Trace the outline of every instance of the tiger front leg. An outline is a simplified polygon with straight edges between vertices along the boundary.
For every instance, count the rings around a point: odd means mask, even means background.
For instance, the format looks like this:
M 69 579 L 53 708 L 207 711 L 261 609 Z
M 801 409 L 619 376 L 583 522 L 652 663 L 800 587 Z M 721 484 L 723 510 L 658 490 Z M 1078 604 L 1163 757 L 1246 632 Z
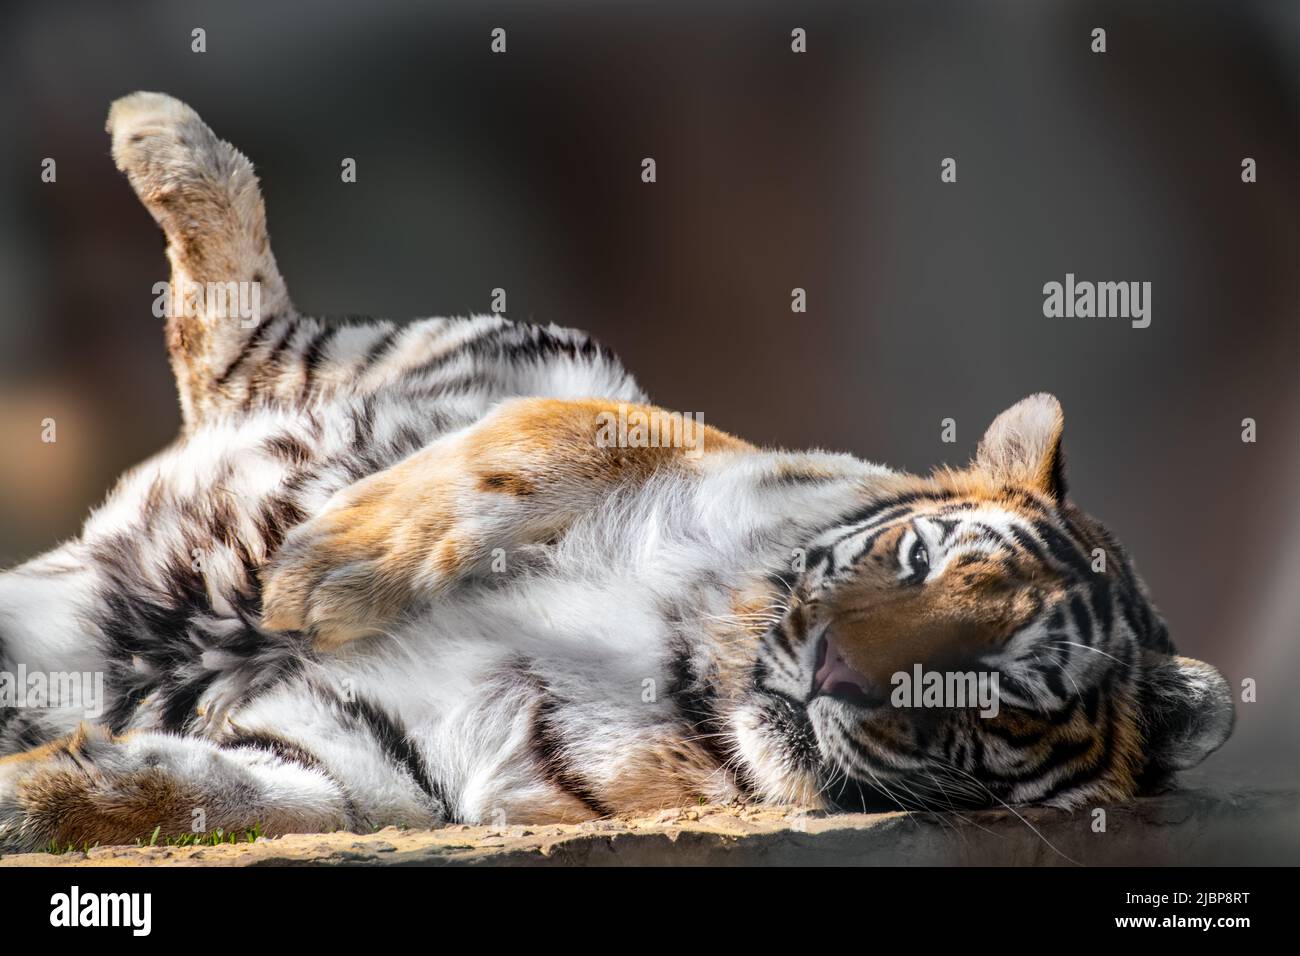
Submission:
M 473 427 L 438 440 L 421 452 L 338 493 L 321 514 L 291 532 L 263 575 L 264 625 L 272 629 L 310 632 L 322 648 L 335 648 L 362 636 L 384 632 L 406 607 L 444 595 L 457 584 L 489 569 L 495 556 L 555 538 L 619 487 L 644 482 L 662 471 L 697 468 L 703 455 L 749 453 L 753 447 L 719 431 L 692 422 L 697 433 L 675 446 L 644 447 L 610 440 L 605 427 L 621 415 L 671 415 L 663 410 L 599 400 L 522 399 L 505 402 Z

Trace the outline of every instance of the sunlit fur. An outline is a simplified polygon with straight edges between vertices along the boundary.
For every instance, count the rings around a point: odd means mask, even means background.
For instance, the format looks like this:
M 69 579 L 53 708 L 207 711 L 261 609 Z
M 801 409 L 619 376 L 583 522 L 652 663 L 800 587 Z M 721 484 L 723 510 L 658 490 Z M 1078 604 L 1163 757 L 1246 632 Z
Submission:
M 702 450 L 606 447 L 595 441 L 597 416 L 647 399 L 615 357 L 579 331 L 514 324 L 499 317 L 332 323 L 296 311 L 269 249 L 264 211 L 250 163 L 181 103 L 159 94 L 136 94 L 115 104 L 109 120 L 115 160 L 166 234 L 175 281 L 262 281 L 266 313 L 252 330 L 201 311 L 166 324 L 185 426 L 173 445 L 126 474 L 73 541 L 0 576 L 0 671 L 87 671 L 105 674 L 103 712 L 92 721 L 62 698 L 48 708 L 0 708 L 0 848 L 31 848 L 260 825 L 265 833 L 447 823 L 581 820 L 710 800 L 777 800 L 824 808 L 951 807 L 1037 801 L 1067 804 L 1117 799 L 1208 754 L 1227 736 L 1233 715 L 1225 683 L 1212 666 L 1178 657 L 1121 548 L 1064 495 L 1060 405 L 1044 394 L 1021 401 L 994 420 L 971 467 L 915 478 L 838 453 L 765 450 L 709 428 Z M 996 669 L 1004 692 L 996 719 L 961 710 L 906 711 L 879 703 L 891 672 L 915 664 Z M 819 641 L 830 633 L 864 684 L 860 699 L 812 693 Z M 927 574 L 902 566 L 919 537 L 929 551 Z

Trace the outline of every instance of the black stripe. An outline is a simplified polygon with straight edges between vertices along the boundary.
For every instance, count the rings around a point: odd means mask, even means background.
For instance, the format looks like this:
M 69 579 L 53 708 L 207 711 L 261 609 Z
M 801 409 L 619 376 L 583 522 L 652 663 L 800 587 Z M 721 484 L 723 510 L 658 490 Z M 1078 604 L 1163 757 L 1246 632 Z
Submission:
M 262 508 L 253 518 L 254 526 L 268 554 L 277 550 L 288 532 L 306 520 L 306 514 L 296 502 L 287 497 L 275 496 L 266 500 Z
M 323 359 L 326 346 L 341 327 L 335 326 L 321 329 L 311 340 L 302 355 L 302 360 L 304 379 L 301 392 L 303 398 L 310 394 L 316 373 Z
M 1100 738 L 1097 742 L 1100 749 L 1100 758 L 1090 766 L 1083 766 L 1066 775 L 1051 786 L 1048 791 L 1040 796 L 1038 800 L 1046 800 L 1095 780 L 1110 770 L 1114 761 L 1114 740 L 1116 721 L 1113 701 L 1108 695 L 1105 700 L 1106 706 L 1105 718 L 1100 727 Z M 1078 752 L 1061 755 L 1070 759 L 1076 759 L 1088 751 L 1086 747 L 1080 751 L 1077 744 L 1073 749 Z M 1057 756 L 1054 748 L 1053 756 Z
M 1093 635 L 1091 617 L 1084 602 L 1077 593 L 1072 593 L 1069 599 L 1069 611 L 1080 641 L 1090 646 L 1093 644 Z
M 0 741 L 0 757 L 24 752 L 34 749 L 57 739 L 55 729 L 42 721 L 36 713 L 23 710 L 17 707 L 0 707 L 0 729 L 3 733 L 3 737 Z
M 361 824 L 370 822 L 365 819 L 349 789 L 332 773 L 316 755 L 297 743 L 269 733 L 246 732 L 221 742 L 222 749 L 252 749 L 269 753 L 284 762 L 292 763 L 324 775 L 338 790 L 344 801 L 349 828 L 358 831 Z
M 436 804 L 441 814 L 446 814 L 450 807 L 443 790 L 430 777 L 422 756 L 409 737 L 404 727 L 383 708 L 363 696 L 341 703 L 341 709 L 364 726 L 379 745 L 390 762 L 405 770 L 418 787 Z
M 843 541 L 855 535 L 872 530 L 880 531 L 889 523 L 914 513 L 916 508 L 907 504 L 899 504 L 896 499 L 878 507 L 873 506 L 836 522 L 836 524 L 846 529 L 826 547 L 829 551 Z
M 1092 573 L 1090 563 L 1082 556 L 1075 543 L 1046 521 L 1034 522 L 1035 530 L 1046 544 L 1048 551 L 1057 562 L 1072 570 L 1081 578 L 1086 580 Z
M 796 656 L 789 638 L 786 621 L 784 617 L 771 629 L 770 634 L 780 650 L 788 657 L 792 658 Z
M 108 580 L 96 621 L 109 657 L 109 680 L 114 691 L 103 721 L 117 734 L 129 725 L 140 702 L 152 697 L 162 730 L 185 732 L 194 720 L 198 701 L 218 677 L 239 673 L 247 695 L 264 690 L 298 669 L 303 651 L 291 641 L 259 630 L 255 625 L 259 612 L 257 594 L 228 594 L 236 617 L 212 611 L 203 576 L 189 564 L 189 549 L 199 539 L 191 538 L 171 560 L 160 567 L 166 590 L 142 593 L 124 577 L 140 566 L 139 553 L 126 547 L 102 548 L 97 556 Z M 214 670 L 202 660 L 206 651 L 217 650 L 229 663 Z M 250 556 L 243 557 L 250 580 L 255 580 Z
M 229 749 L 249 748 L 267 752 L 285 762 L 295 763 L 306 768 L 320 770 L 326 773 L 324 766 L 318 757 L 299 744 L 273 734 L 256 732 L 244 732 L 220 742 L 221 747 Z
M 803 469 L 795 467 L 789 467 L 774 473 L 768 472 L 763 474 L 758 481 L 757 487 L 764 490 L 779 489 L 806 486 L 814 486 L 831 484 L 843 481 L 841 477 L 812 469 Z
M 503 357 L 500 342 L 503 337 L 515 331 L 515 326 L 507 325 L 483 330 L 473 338 L 449 348 L 417 365 L 402 371 L 403 378 L 416 379 L 441 368 L 455 360 L 467 356 L 473 359 L 484 358 L 499 359 Z
M 417 392 L 413 393 L 413 397 L 422 398 L 434 398 L 453 392 L 460 392 L 481 389 L 491 391 L 496 383 L 483 371 L 474 371 L 458 375 L 442 382 L 431 384 Z
M 1113 605 L 1109 585 L 1104 581 L 1100 581 L 1089 589 L 1089 594 L 1093 617 L 1100 631 L 1109 635 L 1112 628 L 1113 620 Z
M 923 499 L 950 500 L 955 495 L 945 492 L 937 492 L 932 495 L 919 492 L 905 492 L 885 498 L 853 512 L 836 522 L 839 525 L 858 525 L 866 523 L 886 510 L 908 506 L 903 512 L 912 510 L 910 506 Z
M 867 529 L 858 528 L 841 536 L 831 547 L 832 549 L 844 541 L 858 534 L 866 534 L 856 549 L 842 564 L 837 564 L 833 550 L 828 550 L 828 572 L 834 576 L 847 569 L 851 569 L 871 551 L 877 541 L 893 527 L 893 523 L 900 518 L 911 515 L 908 508 L 903 514 L 883 519 L 877 524 Z
M 598 797 L 578 771 L 570 764 L 562 733 L 555 718 L 561 702 L 545 685 L 535 681 L 539 696 L 534 708 L 530 739 L 530 750 L 546 779 L 559 789 L 580 802 L 597 817 L 611 816 L 611 811 Z
M 311 462 L 313 455 L 312 451 L 306 444 L 290 433 L 284 433 L 265 440 L 264 447 L 282 461 L 300 469 Z
M 242 365 L 252 351 L 260 345 L 270 327 L 278 322 L 283 316 L 278 315 L 261 321 L 248 337 L 237 355 L 214 381 L 214 386 L 219 388 L 225 385 L 229 379 Z
M 1032 558 L 1040 564 L 1043 560 L 1043 553 L 1042 549 L 1030 533 L 1020 526 L 1012 524 L 1011 529 L 1011 535 Z
M 878 767 L 891 756 L 897 758 L 903 756 L 896 747 L 892 747 L 883 740 L 866 733 L 864 737 L 877 748 L 879 752 L 873 752 L 864 741 L 846 732 L 842 732 L 840 736 L 841 743 L 845 745 L 868 765 L 874 765 Z M 897 770 L 894 766 L 890 770 Z
M 529 660 L 519 656 L 508 665 L 507 680 L 522 682 L 535 693 L 530 730 L 529 750 L 540 771 L 548 782 L 583 805 L 597 817 L 610 816 L 612 812 L 598 797 L 587 782 L 569 762 L 563 734 L 555 715 L 565 701 L 553 692 L 543 679 L 532 670 Z
M 256 399 L 266 399 L 261 390 L 271 385 L 281 372 L 278 367 L 281 354 L 293 339 L 303 317 L 299 316 L 290 316 L 286 321 L 283 330 L 267 354 L 250 374 L 246 394 L 242 403 L 243 410 L 247 411 L 253 408 Z
M 668 666 L 670 681 L 665 694 L 674 702 L 687 739 L 697 744 L 718 767 L 725 767 L 729 762 L 730 755 L 721 741 L 725 725 L 718 712 L 717 674 L 697 674 L 692 661 L 691 648 L 684 640 L 675 647 Z
M 973 528 L 980 532 L 981 536 L 992 539 L 999 545 L 1006 546 L 1010 544 L 1003 532 L 981 521 L 975 521 L 967 523 L 966 528 Z
M 294 317 L 287 325 L 284 334 L 278 338 L 262 364 L 268 369 L 274 369 L 273 375 L 278 375 L 282 355 L 296 337 L 301 325 L 301 317 Z
M 402 326 L 393 326 L 384 333 L 370 348 L 362 361 L 353 374 L 356 378 L 370 369 L 388 350 L 399 336 L 408 327 Z

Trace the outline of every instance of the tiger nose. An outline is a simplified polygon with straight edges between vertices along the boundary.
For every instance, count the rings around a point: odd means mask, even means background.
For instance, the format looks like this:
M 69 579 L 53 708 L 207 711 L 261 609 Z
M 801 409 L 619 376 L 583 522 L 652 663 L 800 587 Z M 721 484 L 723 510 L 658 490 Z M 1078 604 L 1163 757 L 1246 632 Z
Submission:
M 872 706 L 884 701 L 880 689 L 870 677 L 853 667 L 847 660 L 833 634 L 829 631 L 820 639 L 809 700 L 819 696 L 828 696 L 862 706 Z

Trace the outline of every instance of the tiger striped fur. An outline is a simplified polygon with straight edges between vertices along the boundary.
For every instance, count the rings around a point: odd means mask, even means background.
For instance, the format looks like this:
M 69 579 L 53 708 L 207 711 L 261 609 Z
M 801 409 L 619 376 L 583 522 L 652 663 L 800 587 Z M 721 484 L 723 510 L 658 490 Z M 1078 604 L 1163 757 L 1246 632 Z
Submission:
M 108 122 L 116 162 L 166 234 L 174 284 L 260 282 L 264 313 L 253 327 L 202 310 L 166 322 L 185 426 L 174 444 L 126 474 L 75 539 L 0 576 L 0 672 L 103 672 L 107 700 L 94 721 L 63 699 L 46 708 L 0 708 L 0 847 L 8 850 L 258 826 L 268 833 L 466 822 L 573 821 L 712 800 L 786 801 L 828 809 L 937 808 L 1037 801 L 1065 806 L 1121 799 L 1212 752 L 1230 733 L 1233 709 L 1225 682 L 1210 665 L 1179 657 L 1120 545 L 1066 499 L 1061 464 L 1061 410 L 1050 395 L 1031 396 L 996 418 L 970 467 L 915 477 L 837 453 L 768 451 L 706 428 L 699 456 L 683 448 L 614 448 L 594 440 L 599 415 L 633 408 L 658 413 L 615 357 L 579 331 L 510 323 L 500 317 L 331 323 L 295 311 L 270 251 L 261 197 L 249 162 L 176 99 L 140 92 L 114 103 Z M 993 718 L 959 707 L 914 712 L 883 702 L 893 671 L 966 662 L 1000 674 L 1002 710 Z M 1092 569 L 1094 548 L 1108 557 L 1104 573 Z

